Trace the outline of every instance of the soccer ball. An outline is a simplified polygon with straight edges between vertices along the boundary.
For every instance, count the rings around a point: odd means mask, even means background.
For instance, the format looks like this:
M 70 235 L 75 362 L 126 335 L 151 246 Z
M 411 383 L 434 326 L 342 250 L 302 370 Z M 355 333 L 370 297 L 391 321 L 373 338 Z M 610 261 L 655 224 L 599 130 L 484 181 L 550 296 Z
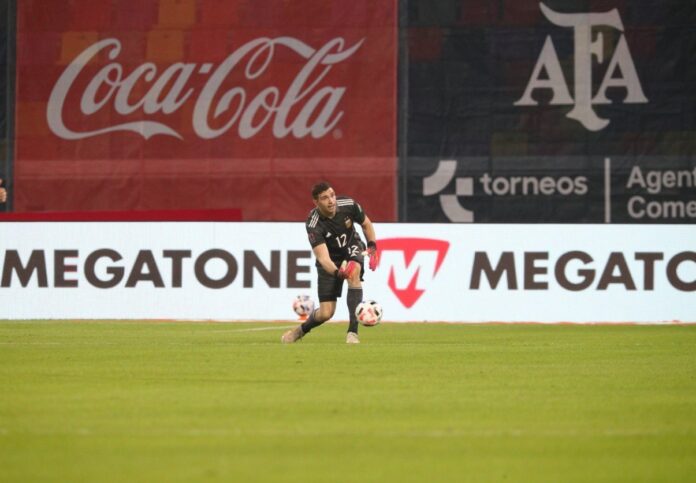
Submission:
M 383 315 L 383 310 L 379 303 L 373 300 L 367 300 L 361 302 L 356 308 L 355 314 L 359 322 L 364 326 L 374 326 L 380 323 Z
M 306 295 L 298 295 L 294 300 L 292 306 L 294 312 L 299 316 L 307 316 L 313 311 L 314 307 L 314 303 L 310 296 Z

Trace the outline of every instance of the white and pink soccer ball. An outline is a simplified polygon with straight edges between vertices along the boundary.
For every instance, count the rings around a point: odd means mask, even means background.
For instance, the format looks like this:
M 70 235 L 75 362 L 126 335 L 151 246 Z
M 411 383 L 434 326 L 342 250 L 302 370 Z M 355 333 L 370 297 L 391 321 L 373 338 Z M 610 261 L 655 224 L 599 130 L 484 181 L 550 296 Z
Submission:
M 383 311 L 380 304 L 373 300 L 364 300 L 356 308 L 355 314 L 359 322 L 364 326 L 374 326 L 379 324 L 382 319 Z
M 310 296 L 306 295 L 298 295 L 293 301 L 292 307 L 294 312 L 299 316 L 302 317 L 308 316 L 314 309 L 314 303 Z

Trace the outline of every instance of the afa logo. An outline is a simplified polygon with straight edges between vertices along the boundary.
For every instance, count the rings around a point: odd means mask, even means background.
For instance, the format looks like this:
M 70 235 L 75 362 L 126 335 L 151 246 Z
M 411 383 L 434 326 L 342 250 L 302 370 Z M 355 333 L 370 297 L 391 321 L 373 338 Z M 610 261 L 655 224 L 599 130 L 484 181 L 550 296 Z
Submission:
M 593 105 L 612 104 L 606 94 L 608 88 L 620 88 L 625 91 L 624 104 L 634 104 L 647 103 L 625 36 L 623 35 L 624 27 L 617 9 L 601 13 L 559 13 L 540 3 L 540 8 L 544 16 L 552 23 L 560 27 L 572 28 L 574 35 L 573 67 L 574 71 L 574 98 L 570 93 L 553 40 L 549 34 L 546 39 L 522 97 L 513 104 L 517 106 L 535 106 L 539 103 L 531 96 L 536 89 L 548 89 L 552 92 L 551 105 L 574 105 L 572 109 L 566 116 L 579 122 L 590 131 L 598 131 L 604 129 L 611 121 L 599 117 L 593 108 Z M 603 32 L 598 32 L 593 41 L 593 28 L 612 28 L 620 32 L 618 41 L 609 60 L 609 64 L 597 91 L 593 94 L 593 60 L 602 65 L 605 60 L 604 55 L 608 48 L 605 44 Z
M 388 286 L 402 304 L 407 308 L 413 307 L 427 289 L 440 270 L 450 246 L 449 242 L 443 240 L 422 238 L 390 238 L 392 239 L 379 239 L 380 263 L 381 270 L 388 270 Z

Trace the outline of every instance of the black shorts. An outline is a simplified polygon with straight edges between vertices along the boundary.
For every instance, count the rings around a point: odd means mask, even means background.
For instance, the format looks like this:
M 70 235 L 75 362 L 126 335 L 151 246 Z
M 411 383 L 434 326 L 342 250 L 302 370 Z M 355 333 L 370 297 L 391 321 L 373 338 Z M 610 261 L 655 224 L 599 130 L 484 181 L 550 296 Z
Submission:
M 320 302 L 335 301 L 341 297 L 343 284 L 344 280 L 336 277 L 332 274 L 327 273 L 321 266 L 317 266 L 318 278 L 318 298 Z M 363 280 L 364 269 L 363 262 L 363 256 L 350 258 L 359 264 L 361 269 L 361 274 L 360 279 Z M 336 264 L 340 267 L 340 262 Z

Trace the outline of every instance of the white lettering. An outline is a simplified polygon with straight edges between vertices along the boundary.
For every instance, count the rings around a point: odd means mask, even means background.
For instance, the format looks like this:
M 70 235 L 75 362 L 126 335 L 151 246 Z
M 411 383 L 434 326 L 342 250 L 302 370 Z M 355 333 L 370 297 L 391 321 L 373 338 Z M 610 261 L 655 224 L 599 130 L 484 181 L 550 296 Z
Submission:
M 390 278 L 394 278 L 394 285 L 397 290 L 405 290 L 409 288 L 414 288 L 418 290 L 422 290 L 426 289 L 425 282 L 430 282 L 434 278 L 436 271 L 438 252 L 434 250 L 418 250 L 407 265 L 403 251 L 387 250 L 382 252 L 381 263 L 382 267 L 390 267 Z
M 533 106 L 539 104 L 531 97 L 535 89 L 551 89 L 553 96 L 549 104 L 574 105 L 567 117 L 578 121 L 589 130 L 598 131 L 609 125 L 609 120 L 600 118 L 591 106 L 595 104 L 611 104 L 606 95 L 607 88 L 620 87 L 627 91 L 623 103 L 647 103 L 624 34 L 620 36 L 606 72 L 596 96 L 592 98 L 592 69 L 593 57 L 600 64 L 604 62 L 604 35 L 600 33 L 592 40 L 593 28 L 601 26 L 611 27 L 623 33 L 624 28 L 617 9 L 602 13 L 577 13 L 573 14 L 559 13 L 540 3 L 540 8 L 545 17 L 552 23 L 558 26 L 572 28 L 574 33 L 574 100 L 570 95 L 551 36 L 547 37 L 522 97 L 513 104 L 519 106 Z M 548 79 L 540 78 L 542 69 L 546 71 Z M 619 70 L 620 76 L 615 75 Z
M 75 131 L 66 126 L 64 118 L 65 103 L 69 96 L 80 96 L 80 113 L 87 117 L 111 106 L 118 115 L 130 115 L 140 111 L 145 116 L 160 114 L 167 116 L 176 112 L 192 97 L 196 97 L 192 118 L 193 131 L 202 139 L 211 139 L 223 135 L 236 125 L 238 137 L 245 139 L 253 137 L 268 125 L 272 125 L 272 134 L 279 139 L 287 136 L 321 138 L 334 129 L 344 115 L 339 106 L 347 88 L 341 86 L 321 86 L 335 66 L 349 58 L 362 46 L 364 38 L 348 48 L 343 38 L 334 38 L 317 50 L 297 39 L 289 37 L 255 39 L 246 43 L 233 52 L 214 70 L 212 64 L 174 63 L 159 73 L 156 66 L 150 62 L 139 65 L 129 73 L 124 72 L 124 67 L 116 60 L 121 51 L 121 41 L 111 38 L 97 42 L 78 55 L 62 73 L 51 92 L 46 113 L 48 125 L 52 132 L 63 139 L 77 140 L 117 131 L 130 131 L 148 139 L 156 134 L 182 138 L 181 134 L 159 117 L 158 121 L 146 120 L 116 124 L 85 131 Z M 247 80 L 261 82 L 280 49 L 287 49 L 307 61 L 287 87 L 273 85 L 264 87 L 253 98 L 243 86 L 223 87 L 234 74 Z M 90 79 L 81 79 L 85 66 L 103 51 L 110 61 Z M 212 72 L 199 93 L 189 82 L 194 74 L 205 75 Z M 145 90 L 145 94 L 139 99 L 132 98 L 136 92 Z M 80 95 L 79 85 L 86 85 Z
M 641 188 L 645 189 L 646 185 L 645 186 L 645 181 L 643 177 L 641 168 L 638 166 L 634 166 L 631 171 L 627 184 L 627 188 L 631 188 L 636 184 L 640 186 Z
M 696 200 L 685 201 L 681 200 L 676 201 L 662 200 L 647 201 L 643 196 L 632 196 L 628 202 L 628 213 L 634 219 L 640 219 L 646 217 L 650 219 L 691 219 L 696 218 Z
M 117 39 L 105 39 L 94 44 L 81 53 L 63 72 L 52 90 L 47 107 L 47 121 L 50 129 L 58 136 L 64 139 L 73 140 L 81 139 L 117 131 L 130 131 L 140 134 L 146 139 L 158 134 L 162 134 L 182 138 L 177 132 L 162 123 L 151 121 L 136 121 L 85 132 L 74 132 L 67 128 L 63 121 L 63 107 L 71 87 L 83 69 L 101 50 L 112 47 L 107 56 L 112 60 L 120 53 L 121 45 Z M 89 100 L 85 101 L 85 95 L 81 104 L 81 109 L 90 108 Z M 83 114 L 89 114 L 83 110 Z
M 549 35 L 545 42 L 530 79 L 523 95 L 514 105 L 519 106 L 528 106 L 539 105 L 532 97 L 532 92 L 537 89 L 551 89 L 553 96 L 550 102 L 551 105 L 569 105 L 573 104 L 573 100 L 569 92 L 554 45 Z M 548 79 L 540 79 L 543 68 L 546 72 Z

